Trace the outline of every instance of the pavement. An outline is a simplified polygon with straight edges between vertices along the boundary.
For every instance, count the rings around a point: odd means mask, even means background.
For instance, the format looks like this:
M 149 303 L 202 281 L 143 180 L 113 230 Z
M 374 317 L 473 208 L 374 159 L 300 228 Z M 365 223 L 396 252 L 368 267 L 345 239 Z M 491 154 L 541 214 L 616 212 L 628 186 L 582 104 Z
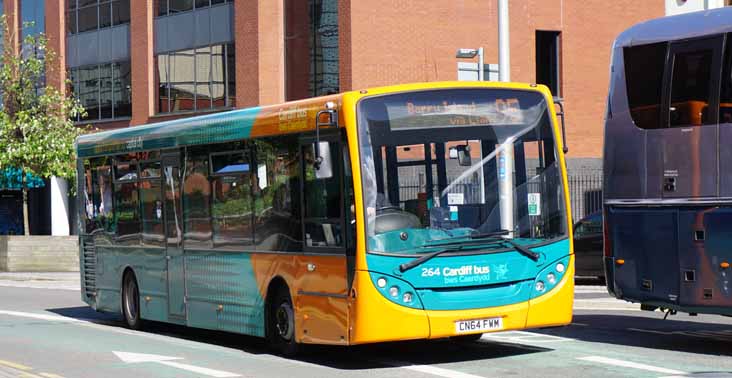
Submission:
M 71 290 L 80 291 L 80 272 L 74 272 L 0 272 L 0 287 L 17 287 L 62 290 Z
M 0 377 L 48 378 L 123 377 L 289 377 L 433 377 L 453 378 L 532 377 L 732 377 L 732 319 L 720 316 L 702 315 L 694 317 L 681 314 L 663 320 L 663 313 L 640 311 L 637 305 L 612 299 L 601 285 L 577 285 L 573 324 L 564 327 L 485 334 L 479 342 L 459 342 L 444 340 L 389 343 L 351 347 L 310 347 L 296 359 L 286 359 L 269 353 L 261 339 L 239 335 L 149 322 L 143 331 L 132 331 L 123 327 L 118 315 L 97 313 L 81 302 L 79 293 L 69 289 L 72 282 L 78 283 L 78 274 L 0 274 Z

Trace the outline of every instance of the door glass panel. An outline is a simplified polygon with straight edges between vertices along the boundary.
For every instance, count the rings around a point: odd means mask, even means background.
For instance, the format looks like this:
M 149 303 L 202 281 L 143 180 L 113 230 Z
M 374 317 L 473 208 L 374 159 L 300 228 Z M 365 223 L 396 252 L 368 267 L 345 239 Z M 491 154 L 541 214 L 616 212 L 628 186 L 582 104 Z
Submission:
M 162 192 L 159 177 L 157 180 L 153 179 L 140 181 L 139 186 L 139 190 L 141 199 L 142 211 L 141 217 L 142 229 L 142 241 L 143 245 L 156 246 L 163 246 L 163 213 Z
M 672 83 L 670 114 L 670 127 L 687 126 L 698 126 L 710 123 L 709 111 L 708 107 L 710 100 L 711 67 L 713 58 L 713 49 L 676 53 L 674 61 Z
M 166 232 L 167 241 L 168 245 L 177 246 L 180 240 L 180 236 L 182 232 L 182 225 L 180 217 L 181 210 L 179 207 L 179 199 L 180 195 L 179 184 L 179 168 L 174 166 L 166 166 L 164 170 L 165 172 L 165 198 L 166 204 L 165 208 Z
M 330 247 L 343 246 L 341 211 L 342 207 L 341 188 L 341 173 L 340 166 L 342 159 L 338 144 L 334 142 L 326 144 L 321 144 L 320 150 L 322 160 L 319 169 L 316 169 L 315 158 L 315 144 L 303 146 L 304 199 L 305 241 L 307 246 L 325 246 Z

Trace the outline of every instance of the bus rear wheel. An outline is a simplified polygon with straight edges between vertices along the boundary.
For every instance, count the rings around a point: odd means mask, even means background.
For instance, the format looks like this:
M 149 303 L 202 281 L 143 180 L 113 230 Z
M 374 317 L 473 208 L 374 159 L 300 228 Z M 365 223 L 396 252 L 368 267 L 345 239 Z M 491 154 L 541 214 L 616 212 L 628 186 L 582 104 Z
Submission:
M 295 339 L 295 313 L 291 298 L 286 288 L 280 288 L 273 296 L 269 304 L 268 318 L 267 337 L 269 346 L 276 352 L 284 356 L 293 356 L 297 354 L 299 347 Z
M 138 330 L 142 328 L 142 320 L 140 315 L 139 296 L 139 290 L 135 275 L 131 272 L 128 272 L 123 279 L 122 298 L 122 312 L 126 325 L 131 329 Z

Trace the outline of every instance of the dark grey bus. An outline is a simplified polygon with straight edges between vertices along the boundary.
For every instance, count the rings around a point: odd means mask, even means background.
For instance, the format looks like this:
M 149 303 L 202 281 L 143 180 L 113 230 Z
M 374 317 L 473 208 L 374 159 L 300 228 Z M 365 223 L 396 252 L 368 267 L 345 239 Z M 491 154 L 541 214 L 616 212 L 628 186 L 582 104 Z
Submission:
M 669 312 L 732 314 L 732 171 L 732 7 L 652 20 L 636 25 L 622 33 L 614 42 L 605 130 L 603 197 L 604 262 L 608 291 L 617 298 L 639 303 L 644 310 L 662 309 Z

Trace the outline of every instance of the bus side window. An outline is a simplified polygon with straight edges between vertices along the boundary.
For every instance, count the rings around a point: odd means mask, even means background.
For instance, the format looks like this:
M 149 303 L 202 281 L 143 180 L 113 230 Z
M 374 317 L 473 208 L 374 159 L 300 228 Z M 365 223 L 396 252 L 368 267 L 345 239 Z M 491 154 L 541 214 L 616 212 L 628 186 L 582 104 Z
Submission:
M 98 211 L 94 200 L 94 196 L 98 193 L 96 189 L 97 185 L 96 171 L 92 168 L 90 160 L 86 159 L 83 163 L 84 167 L 84 190 L 83 194 L 84 218 L 85 232 L 90 233 L 94 231 L 96 227 L 95 222 Z
M 115 181 L 114 186 L 114 219 L 112 227 L 116 232 L 116 243 L 122 245 L 140 245 L 140 203 L 138 189 L 138 163 L 134 160 L 129 160 L 127 156 L 118 157 L 114 169 L 114 177 Z
M 661 126 L 661 107 L 664 69 L 666 60 L 667 43 L 657 43 L 655 44 L 641 45 L 624 48 L 624 53 L 627 93 L 630 113 L 637 127 L 644 129 L 657 129 L 665 126 Z
M 209 170 L 208 147 L 189 147 L 186 152 L 185 169 L 185 175 L 183 185 L 183 201 L 184 239 L 185 249 L 203 249 L 212 248 L 211 209 L 211 184 L 209 180 Z
M 160 179 L 160 161 L 153 162 L 143 163 L 140 168 L 141 174 L 141 179 L 139 183 L 139 192 L 142 210 L 141 213 L 142 241 L 144 245 L 163 247 L 164 238 L 163 211 L 163 201 L 161 184 Z
M 341 212 L 343 205 L 341 194 L 341 187 L 342 173 L 340 164 L 342 164 L 341 153 L 338 142 L 321 142 L 320 149 L 322 161 L 318 170 L 314 164 L 315 152 L 315 144 L 309 144 L 302 147 L 303 155 L 304 204 L 305 242 L 308 247 L 343 247 L 342 217 Z
M 258 140 L 254 141 L 256 170 L 256 175 L 252 181 L 255 202 L 254 239 L 257 250 L 295 252 L 302 251 L 302 236 L 300 216 L 299 159 L 297 139 L 289 135 Z
M 253 237 L 252 222 L 252 207 L 251 166 L 248 153 L 244 151 L 232 151 L 234 152 L 211 153 L 212 194 L 213 198 L 212 213 L 212 223 L 214 247 L 220 247 L 224 248 L 234 246 L 251 245 Z
M 732 123 L 732 47 L 729 42 L 727 44 L 723 65 L 720 98 L 719 121 L 720 125 L 724 123 L 728 124 Z M 731 40 L 732 36 L 728 34 L 727 41 Z
M 711 71 L 713 64 L 714 51 L 710 49 L 700 49 L 695 51 L 675 53 L 671 86 L 671 100 L 669 116 L 670 127 L 701 126 L 712 122 L 707 113 L 707 109 L 710 102 L 710 89 L 712 78 Z
M 112 214 L 112 185 L 110 159 L 106 157 L 101 157 L 84 161 L 85 174 L 84 181 L 85 182 L 84 195 L 85 232 L 88 234 L 98 230 L 105 230 L 109 231 L 109 225 Z

